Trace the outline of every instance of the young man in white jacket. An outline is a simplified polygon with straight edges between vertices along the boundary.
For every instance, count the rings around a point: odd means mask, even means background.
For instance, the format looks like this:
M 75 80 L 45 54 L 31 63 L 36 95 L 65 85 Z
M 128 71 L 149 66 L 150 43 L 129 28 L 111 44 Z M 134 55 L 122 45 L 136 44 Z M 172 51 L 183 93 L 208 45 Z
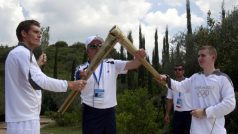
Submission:
M 41 102 L 42 96 L 41 89 L 46 89 L 51 91 L 60 92 L 66 92 L 68 88 L 79 91 L 85 86 L 86 82 L 82 80 L 76 81 L 70 81 L 54 79 L 47 76 L 40 69 L 39 65 L 43 65 L 46 61 L 46 54 L 41 55 L 37 62 L 32 52 L 34 48 L 38 47 L 40 44 L 41 34 L 40 23 L 34 20 L 26 20 L 19 23 L 19 24 L 16 30 L 16 34 L 19 41 L 18 46 L 11 50 L 7 57 L 5 64 L 5 111 L 7 126 L 7 134 L 40 134 L 40 122 L 39 118 L 41 107 Z
M 199 49 L 198 56 L 198 62 L 203 71 L 199 73 L 196 73 L 189 78 L 183 81 L 179 82 L 169 78 L 169 76 L 163 75 L 160 79 L 159 77 L 157 81 L 166 80 L 169 87 L 173 90 L 184 92 L 190 92 L 192 96 L 192 107 L 193 109 L 191 113 L 192 115 L 192 120 L 190 132 L 192 134 L 226 134 L 225 124 L 225 120 L 224 116 L 228 114 L 234 110 L 236 103 L 233 84 L 229 77 L 225 74 L 216 69 L 214 65 L 217 57 L 216 49 L 212 46 L 204 46 Z

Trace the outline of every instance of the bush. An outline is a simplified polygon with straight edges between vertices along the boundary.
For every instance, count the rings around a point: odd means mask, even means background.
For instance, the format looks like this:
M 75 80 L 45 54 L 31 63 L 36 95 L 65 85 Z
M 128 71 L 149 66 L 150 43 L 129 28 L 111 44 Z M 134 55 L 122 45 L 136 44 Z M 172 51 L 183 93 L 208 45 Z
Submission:
M 237 117 L 238 112 L 238 108 L 236 107 L 233 112 L 229 114 L 226 116 L 225 115 L 226 121 L 226 122 L 225 126 L 227 130 L 228 133 L 231 134 L 237 133 L 238 129 L 238 123 L 237 125 L 238 119 L 238 115 Z M 236 97 L 236 101 L 238 98 L 238 94 L 236 91 L 235 93 Z
M 148 94 L 147 90 L 143 89 L 139 89 L 135 90 L 125 90 L 125 92 L 119 95 L 118 94 L 118 98 L 117 115 L 117 130 L 119 134 L 153 134 L 158 133 L 160 132 L 159 128 L 160 126 L 158 118 L 163 116 L 160 116 L 160 113 L 157 108 L 153 105 L 153 101 Z
M 74 125 L 78 126 L 80 125 L 81 127 L 81 123 L 82 115 L 81 108 L 75 108 L 75 110 L 71 112 L 66 112 L 63 114 L 57 112 L 53 112 L 51 111 L 45 112 L 45 115 L 50 118 L 56 121 L 56 124 L 59 126 L 70 126 Z

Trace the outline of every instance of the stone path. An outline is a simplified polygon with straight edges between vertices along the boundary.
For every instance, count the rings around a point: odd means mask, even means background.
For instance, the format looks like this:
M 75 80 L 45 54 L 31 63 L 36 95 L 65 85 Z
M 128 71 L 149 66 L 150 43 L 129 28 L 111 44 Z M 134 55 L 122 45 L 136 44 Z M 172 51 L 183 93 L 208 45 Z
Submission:
M 54 123 L 54 121 L 44 116 L 41 116 L 40 120 L 41 128 L 53 123 Z M 6 123 L 4 122 L 0 122 L 0 134 L 6 134 Z

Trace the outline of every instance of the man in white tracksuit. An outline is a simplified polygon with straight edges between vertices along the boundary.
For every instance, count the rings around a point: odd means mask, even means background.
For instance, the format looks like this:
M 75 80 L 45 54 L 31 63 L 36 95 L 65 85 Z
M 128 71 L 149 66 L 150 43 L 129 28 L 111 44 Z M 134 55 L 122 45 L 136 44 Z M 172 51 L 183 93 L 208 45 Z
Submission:
M 39 118 L 41 107 L 41 102 L 42 96 L 41 89 L 46 89 L 51 91 L 60 92 L 66 92 L 68 87 L 69 88 L 79 91 L 85 86 L 86 82 L 82 80 L 76 81 L 70 81 L 54 79 L 47 76 L 40 69 L 39 65 L 43 65 L 46 61 L 46 55 L 44 54 L 41 55 L 38 61 L 37 61 L 32 53 L 33 49 L 39 46 L 41 37 L 40 23 L 34 20 L 26 20 L 21 22 L 18 26 L 16 30 L 16 34 L 19 41 L 18 46 L 11 50 L 7 57 L 5 64 L 5 111 L 7 126 L 7 134 L 40 134 L 40 123 Z
M 166 80 L 169 87 L 174 90 L 182 92 L 190 92 L 192 96 L 192 107 L 193 109 L 191 113 L 192 115 L 192 120 L 190 132 L 192 134 L 226 134 L 225 124 L 225 120 L 224 116 L 228 114 L 234 110 L 236 103 L 233 84 L 229 77 L 225 74 L 216 69 L 215 69 L 214 65 L 217 57 L 217 53 L 215 48 L 211 46 L 204 46 L 199 49 L 198 56 L 198 60 L 199 64 L 203 71 L 199 73 L 196 73 L 189 78 L 183 81 L 179 82 L 169 78 L 169 76 L 163 75 L 160 79 L 159 77 L 157 81 Z

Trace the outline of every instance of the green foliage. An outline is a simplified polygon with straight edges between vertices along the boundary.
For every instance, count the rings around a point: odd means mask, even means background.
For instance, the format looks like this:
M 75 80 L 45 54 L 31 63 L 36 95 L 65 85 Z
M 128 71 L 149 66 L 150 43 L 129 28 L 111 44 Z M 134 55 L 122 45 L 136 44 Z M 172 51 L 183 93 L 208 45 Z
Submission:
M 185 72 L 186 76 L 190 76 L 194 73 L 196 68 L 191 66 L 192 65 L 198 65 L 197 62 L 197 52 L 195 48 L 194 38 L 192 34 L 188 34 L 188 36 L 187 34 L 185 39 L 186 43 L 186 46 L 185 44 L 186 48 L 185 61 L 185 70 L 186 70 Z
M 81 109 L 79 106 L 77 107 L 71 112 L 67 112 L 63 114 L 56 112 L 45 112 L 45 115 L 50 118 L 56 121 L 56 124 L 59 126 L 69 126 L 82 124 L 81 123 L 82 118 L 81 120 L 82 114 Z
M 209 10 L 207 14 L 207 21 L 208 29 L 211 30 L 212 30 L 215 25 L 215 21 L 211 16 L 211 11 Z
M 186 5 L 187 19 L 187 32 L 188 34 L 192 34 L 192 28 L 191 19 L 190 6 L 190 1 L 188 0 L 186 0 Z
M 135 87 L 136 85 L 137 87 L 137 83 L 133 82 L 133 81 L 135 78 L 135 71 L 129 71 L 127 74 L 127 85 L 128 89 L 134 89 Z M 133 44 L 132 32 L 130 31 L 127 36 L 127 37 L 132 43 Z M 132 60 L 133 58 L 133 57 L 127 50 L 127 60 Z
M 120 59 L 122 60 L 126 60 L 126 57 L 124 53 L 124 48 L 121 44 L 120 49 Z M 119 77 L 121 81 L 121 83 L 125 84 L 126 82 L 126 75 L 125 74 L 121 74 Z
M 225 128 L 226 128 L 228 133 L 230 134 L 234 134 L 238 132 L 238 126 L 237 121 L 238 123 L 238 118 L 237 114 L 238 112 L 238 108 L 236 107 L 234 111 L 230 114 L 229 113 L 226 117 L 226 121 Z M 238 94 L 236 91 L 236 101 L 238 98 Z
M 142 66 L 141 65 L 138 69 L 138 86 L 141 87 L 146 87 L 146 72 L 144 67 Z M 139 27 L 139 48 L 141 48 L 145 49 L 145 38 L 143 34 L 142 36 L 141 24 Z
M 174 53 L 174 57 L 173 57 L 175 62 L 175 66 L 177 64 L 184 64 L 185 62 L 185 52 L 186 34 L 182 32 L 178 33 L 177 33 L 173 38 L 171 42 L 173 44 L 175 44 Z
M 4 87 L 2 86 L 0 88 L 0 115 L 3 115 L 4 113 Z M 0 78 L 0 85 L 4 85 L 3 82 L 5 81 L 3 79 L 5 78 L 1 77 Z M 0 68 L 0 75 L 3 76 L 3 70 L 4 69 Z M 1 122 L 1 117 L 0 120 Z
M 155 37 L 154 35 L 155 42 L 155 46 L 153 50 L 152 57 L 152 64 L 155 69 L 158 70 L 160 69 L 159 58 L 158 42 L 158 33 L 156 28 L 155 33 Z
M 43 128 L 41 128 L 41 134 L 82 134 L 81 126 L 70 126 L 64 127 L 66 126 L 60 127 L 56 125 L 51 125 Z
M 171 75 L 171 68 L 172 64 L 181 63 L 181 62 L 187 64 L 186 73 L 191 74 L 199 71 L 199 67 L 197 63 L 197 52 L 199 47 L 206 44 L 214 45 L 217 49 L 218 53 L 218 57 L 216 67 L 219 68 L 230 76 L 237 91 L 238 87 L 238 72 L 237 68 L 238 64 L 238 59 L 237 55 L 238 51 L 238 9 L 236 8 L 225 16 L 225 10 L 223 4 L 222 13 L 222 20 L 219 22 L 215 22 L 211 15 L 208 15 L 207 22 L 207 26 L 201 26 L 194 30 L 192 34 L 191 23 L 187 25 L 188 33 L 178 33 L 172 42 L 176 47 L 171 48 L 168 37 L 168 27 L 166 29 L 163 47 L 162 67 L 163 73 L 167 73 Z M 122 83 L 118 79 L 117 84 L 119 94 L 118 95 L 117 120 L 118 133 L 127 134 L 148 134 L 162 133 L 160 129 L 162 126 L 162 110 L 164 106 L 163 98 L 166 93 L 165 87 L 160 86 L 149 77 L 148 72 L 129 71 L 128 75 L 127 83 Z M 56 46 L 58 47 L 57 62 L 57 71 L 59 79 L 72 79 L 72 74 L 75 67 L 87 60 L 85 50 L 84 44 L 79 42 L 75 43 L 70 46 L 64 41 L 58 41 L 57 43 L 47 46 L 44 51 L 47 55 L 48 60 L 43 72 L 49 76 L 53 76 L 56 51 L 55 50 Z M 69 107 L 69 112 L 62 115 L 52 112 L 46 112 L 44 113 L 56 120 L 57 124 L 61 126 L 65 126 L 74 124 L 81 125 L 81 111 L 79 107 L 79 98 L 78 96 L 70 108 Z M 42 114 L 45 111 L 56 111 L 69 93 L 56 93 L 45 91 L 43 93 Z M 6 47 L 0 46 L 0 115 L 4 113 L 4 62 L 8 53 L 13 47 Z M 237 124 L 238 120 L 237 115 L 238 111 L 237 107 L 232 113 L 226 116 L 226 126 L 228 133 L 236 133 L 238 130 Z M 145 38 L 142 34 L 140 25 L 139 32 L 139 38 L 140 48 L 145 48 Z M 120 59 L 120 54 L 114 48 L 113 51 L 108 57 L 112 57 L 116 59 Z M 141 89 L 134 89 L 139 86 L 137 84 L 149 86 L 149 90 Z M 46 33 L 44 41 L 47 45 L 49 37 Z M 127 53 L 127 60 L 133 59 L 133 56 Z M 133 42 L 131 31 L 127 37 Z M 157 37 L 155 35 L 155 46 Z M 188 17 L 188 21 L 192 18 Z M 126 90 L 126 87 L 131 90 Z M 188 10 L 188 3 L 187 5 L 187 12 Z M 154 61 L 158 60 L 153 58 Z
M 68 47 L 68 46 L 67 42 L 63 41 L 58 41 L 54 44 L 58 47 Z
M 117 127 L 118 133 L 123 134 L 155 134 L 159 132 L 160 121 L 158 121 L 161 113 L 158 110 L 153 104 L 154 100 L 150 98 L 147 91 L 144 89 L 138 89 L 134 90 L 125 90 L 125 92 L 119 95 L 118 98 L 117 117 Z
M 170 50 L 169 52 L 170 48 L 168 36 L 168 26 L 166 27 L 165 36 L 163 40 L 163 44 L 162 57 L 162 67 L 163 73 L 168 74 L 173 74 L 171 73 L 172 69 L 172 68 L 170 60 Z
M 69 47 L 59 47 L 58 50 L 57 66 L 58 70 L 57 72 L 58 74 L 58 78 L 60 79 L 64 79 L 71 80 L 72 78 L 72 66 L 76 66 L 83 63 L 83 54 L 85 50 L 84 45 L 81 43 L 76 43 Z M 69 93 L 58 93 L 46 91 L 43 91 L 42 110 L 42 115 L 46 109 L 46 111 L 56 111 L 63 102 Z M 54 63 L 55 49 L 55 45 L 50 45 L 45 51 L 48 60 L 44 68 L 44 73 L 48 74 L 47 75 L 52 77 L 53 76 L 54 68 Z M 78 97 L 71 107 L 70 107 L 69 111 L 78 104 Z M 75 62 L 74 64 L 72 63 Z
M 237 55 L 238 51 L 238 15 L 238 10 L 236 7 L 230 14 L 228 13 L 225 18 L 224 10 L 224 6 L 222 9 L 222 18 L 221 22 L 215 22 L 214 20 L 211 16 L 211 12 L 208 12 L 207 23 L 207 27 L 201 26 L 197 28 L 191 37 L 191 38 L 193 42 L 193 46 L 188 46 L 193 48 L 192 52 L 191 50 L 190 52 L 186 45 L 185 47 L 187 51 L 186 52 L 187 57 L 185 59 L 187 66 L 185 72 L 188 72 L 188 68 L 189 70 L 189 74 L 191 74 L 199 71 L 199 68 L 197 62 L 197 57 L 196 57 L 198 50 L 199 47 L 205 45 L 214 45 L 217 50 L 218 54 L 218 58 L 216 64 L 216 68 L 218 68 L 223 72 L 224 72 L 229 75 L 234 85 L 235 90 L 237 91 L 238 87 L 238 72 L 237 68 L 238 64 L 238 59 Z M 237 121 L 238 123 L 237 114 L 238 112 L 237 107 L 232 113 L 227 115 L 226 118 L 226 127 L 228 131 L 228 133 L 237 133 Z M 236 94 L 236 99 L 237 97 L 237 92 Z M 193 62 L 190 61 L 195 61 Z
M 1 47 L 0 50 L 0 120 L 3 120 L 2 117 L 4 113 L 4 108 L 5 104 L 4 99 L 4 73 L 5 61 L 9 52 L 12 48 L 15 48 L 13 47 L 9 47 L 5 46 L 7 47 Z
M 41 47 L 40 45 L 42 51 L 46 51 L 44 50 L 48 47 L 49 43 L 50 36 L 49 33 L 50 27 L 48 26 L 49 27 L 44 27 L 46 28 L 42 27 L 41 31 L 42 30 Z
M 58 68 L 58 54 L 59 46 L 61 45 L 55 45 L 55 50 L 54 63 L 54 70 L 53 77 L 56 78 L 58 77 L 58 70 L 57 72 Z M 59 44 L 60 44 L 60 43 L 59 42 Z

